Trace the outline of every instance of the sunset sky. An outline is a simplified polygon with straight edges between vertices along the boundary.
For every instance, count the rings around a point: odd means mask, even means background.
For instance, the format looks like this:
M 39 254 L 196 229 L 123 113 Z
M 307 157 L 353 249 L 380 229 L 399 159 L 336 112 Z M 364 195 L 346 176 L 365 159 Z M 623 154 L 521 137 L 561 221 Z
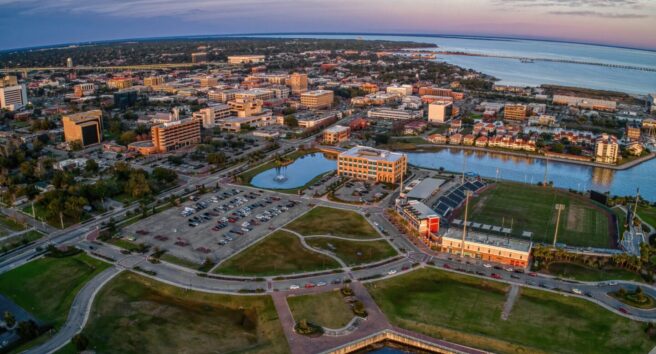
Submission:
M 656 50 L 656 0 L 365 0 L 297 0 L 59 0 L 0 0 L 0 49 L 5 49 L 74 42 L 130 38 L 214 34 L 287 32 L 342 32 L 452 34 L 501 36 L 566 40 L 644 48 Z

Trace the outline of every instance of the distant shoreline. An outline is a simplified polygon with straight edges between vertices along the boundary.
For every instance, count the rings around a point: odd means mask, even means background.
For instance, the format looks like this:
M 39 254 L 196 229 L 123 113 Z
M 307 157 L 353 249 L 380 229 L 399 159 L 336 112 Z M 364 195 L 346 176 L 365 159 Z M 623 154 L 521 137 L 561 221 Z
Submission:
M 25 47 L 0 49 L 0 53 L 22 51 L 56 49 L 70 46 L 97 45 L 135 41 L 148 41 L 190 39 L 206 39 L 237 38 L 241 37 L 248 38 L 258 38 L 258 36 L 311 36 L 315 35 L 320 36 L 332 35 L 353 36 L 385 36 L 394 37 L 402 36 L 409 37 L 469 39 L 476 40 L 505 41 L 532 41 L 556 43 L 562 43 L 631 50 L 635 50 L 649 52 L 656 52 L 656 48 L 645 48 L 608 44 L 544 38 L 475 35 L 414 33 L 385 33 L 351 32 L 273 32 L 269 33 L 244 33 L 222 34 L 207 34 L 176 36 L 148 37 L 105 39 L 90 41 L 73 42 L 52 44 L 37 45 Z

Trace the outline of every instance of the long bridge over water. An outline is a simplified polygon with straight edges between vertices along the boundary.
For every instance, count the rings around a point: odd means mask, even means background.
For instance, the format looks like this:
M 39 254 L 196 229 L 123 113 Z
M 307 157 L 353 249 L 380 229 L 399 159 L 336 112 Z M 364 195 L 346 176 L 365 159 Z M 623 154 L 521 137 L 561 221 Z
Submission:
M 568 59 L 548 58 L 538 58 L 514 56 L 497 55 L 476 53 L 446 51 L 436 52 L 442 55 L 471 56 L 519 60 L 520 62 L 529 63 L 541 61 L 542 62 L 551 62 L 586 65 L 592 65 L 613 68 L 651 72 L 656 72 L 656 68 L 630 65 L 617 64 L 598 62 Z
M 170 63 L 152 64 L 130 65 L 104 66 L 72 66 L 74 67 L 60 66 L 34 67 L 24 67 L 4 68 L 0 69 L 0 73 L 21 73 L 25 74 L 30 72 L 39 71 L 69 71 L 73 70 L 78 71 L 103 71 L 150 70 L 172 69 L 187 68 L 211 66 L 227 66 L 228 64 L 224 62 L 215 62 L 193 63 L 184 62 L 186 63 Z

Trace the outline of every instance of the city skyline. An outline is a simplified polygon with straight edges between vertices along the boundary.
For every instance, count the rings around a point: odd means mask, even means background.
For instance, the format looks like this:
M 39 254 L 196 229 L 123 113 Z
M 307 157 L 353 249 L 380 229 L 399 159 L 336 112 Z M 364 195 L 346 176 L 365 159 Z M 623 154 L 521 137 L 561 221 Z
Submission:
M 656 5 L 644 0 L 471 0 L 464 2 L 449 0 L 438 3 L 420 0 L 409 3 L 360 1 L 356 5 L 345 1 L 326 3 L 306 0 L 299 2 L 286 1 L 277 2 L 266 0 L 226 1 L 193 0 L 182 3 L 166 0 L 149 1 L 135 0 L 112 2 L 97 0 L 88 1 L 70 0 L 65 2 L 0 0 L 0 31 L 8 35 L 0 42 L 0 50 L 92 41 L 155 37 L 260 33 L 343 32 L 366 33 L 464 35 L 493 36 L 578 42 L 656 50 L 656 38 L 643 35 L 653 29 Z

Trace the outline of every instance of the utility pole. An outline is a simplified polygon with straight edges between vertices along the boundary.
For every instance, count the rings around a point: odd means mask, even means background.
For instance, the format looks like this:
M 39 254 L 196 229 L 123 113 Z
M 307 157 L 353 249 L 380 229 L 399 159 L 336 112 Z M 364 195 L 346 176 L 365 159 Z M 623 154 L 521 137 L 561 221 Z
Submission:
M 639 188 L 637 188 L 636 198 L 634 206 L 633 215 L 633 219 L 635 219 L 637 211 L 637 207 L 639 200 Z M 633 222 L 633 220 L 630 221 Z
M 461 257 L 464 257 L 465 240 L 466 238 L 467 229 L 468 209 L 469 200 L 472 195 L 473 195 L 473 191 L 467 190 L 465 192 L 465 214 L 463 226 L 463 230 L 461 244 Z
M 554 234 L 553 246 L 555 247 L 556 246 L 558 233 L 560 219 L 561 211 L 565 209 L 565 205 L 563 204 L 557 204 L 556 203 L 555 208 L 557 211 L 557 217 L 556 226 Z
M 544 175 L 543 182 L 543 186 L 545 189 L 547 185 L 547 181 L 548 165 L 548 160 L 549 162 L 548 156 L 546 159 Z
M 61 228 L 64 229 L 63 213 L 63 212 L 60 211 L 59 215 L 60 219 Z

